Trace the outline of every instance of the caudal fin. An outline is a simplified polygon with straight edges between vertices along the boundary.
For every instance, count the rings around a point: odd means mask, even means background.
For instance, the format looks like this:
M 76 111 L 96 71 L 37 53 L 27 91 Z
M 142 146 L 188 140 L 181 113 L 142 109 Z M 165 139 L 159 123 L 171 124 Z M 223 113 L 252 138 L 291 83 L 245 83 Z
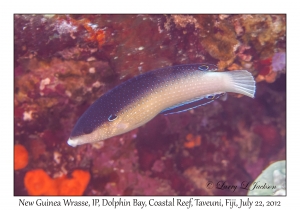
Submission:
M 241 94 L 254 98 L 254 96 L 256 88 L 256 84 L 254 79 L 251 73 L 246 70 L 234 70 L 236 71 L 225 72 L 230 76 L 232 80 L 231 81 L 230 88 L 232 92 L 240 93 Z

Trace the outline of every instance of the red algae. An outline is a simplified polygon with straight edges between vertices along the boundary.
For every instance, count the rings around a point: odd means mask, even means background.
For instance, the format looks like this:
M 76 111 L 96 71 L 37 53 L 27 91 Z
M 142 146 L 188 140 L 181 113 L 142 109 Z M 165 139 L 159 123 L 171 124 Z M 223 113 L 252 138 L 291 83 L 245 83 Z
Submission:
M 93 25 L 88 19 L 81 19 L 80 22 L 88 32 L 89 34 L 87 38 L 88 41 L 97 41 L 99 46 L 99 47 L 104 44 L 105 38 L 105 31 L 100 29 L 97 29 L 97 25 Z
M 281 142 L 280 141 L 280 136 L 276 127 L 272 125 L 267 125 L 261 124 L 263 125 L 255 125 L 253 128 L 253 132 L 257 134 L 261 137 L 262 137 L 261 153 L 261 156 L 264 156 L 270 154 L 271 152 L 275 152 L 277 151 L 273 148 L 278 148 Z
M 270 73 L 271 69 L 271 66 L 272 58 L 266 58 L 268 59 L 259 60 L 259 61 L 255 63 L 255 68 L 258 70 L 259 74 L 259 75 L 263 75 L 264 76 Z
M 192 134 L 188 134 L 186 137 L 186 141 L 187 140 L 184 144 L 184 147 L 187 148 L 193 148 L 201 145 L 201 137 L 200 135 L 194 136 Z
M 219 180 L 231 184 L 239 184 L 243 181 L 250 181 L 273 161 L 285 159 L 286 123 L 285 61 L 286 15 L 159 15 L 50 15 L 27 15 L 14 15 L 14 64 L 14 111 L 15 145 L 25 145 L 28 151 L 15 152 L 15 195 L 108 195 L 247 195 L 245 190 L 232 191 L 215 188 L 209 189 L 204 186 L 207 181 L 212 181 L 216 187 Z M 255 99 L 229 94 L 225 101 L 217 100 L 210 104 L 183 113 L 157 117 L 145 125 L 125 134 L 91 145 L 83 145 L 76 148 L 68 146 L 66 142 L 75 123 L 85 110 L 99 97 L 117 85 L 139 74 L 159 68 L 178 64 L 203 63 L 216 64 L 220 71 L 245 69 L 252 73 L 258 83 Z
M 33 139 L 31 140 L 30 141 L 30 147 L 31 153 L 33 157 L 33 159 L 37 160 L 41 155 L 45 154 L 46 150 L 46 147 L 43 141 L 39 139 Z

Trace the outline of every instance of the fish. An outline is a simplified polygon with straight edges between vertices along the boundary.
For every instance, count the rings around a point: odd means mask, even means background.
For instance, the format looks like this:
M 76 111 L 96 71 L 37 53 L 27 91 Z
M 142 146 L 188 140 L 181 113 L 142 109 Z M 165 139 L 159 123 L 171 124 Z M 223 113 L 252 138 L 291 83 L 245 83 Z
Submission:
M 67 142 L 71 146 L 75 147 L 87 143 L 94 143 L 103 140 L 125 133 L 145 124 L 159 114 L 171 114 L 178 113 L 192 109 L 202 105 L 208 104 L 219 98 L 223 97 L 227 92 L 231 92 L 245 95 L 249 97 L 254 98 L 256 87 L 255 81 L 251 73 L 246 70 L 241 70 L 218 72 L 217 66 L 210 64 L 186 64 L 167 67 L 146 72 L 130 79 L 122 83 L 104 94 L 95 101 L 83 114 L 76 123 Z

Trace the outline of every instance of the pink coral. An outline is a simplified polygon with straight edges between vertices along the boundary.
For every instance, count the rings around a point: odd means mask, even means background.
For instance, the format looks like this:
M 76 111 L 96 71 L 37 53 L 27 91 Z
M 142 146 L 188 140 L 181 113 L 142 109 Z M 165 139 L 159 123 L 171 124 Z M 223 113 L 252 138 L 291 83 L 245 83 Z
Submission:
M 276 71 L 281 71 L 285 70 L 286 64 L 286 53 L 284 52 L 278 52 L 277 54 L 276 52 L 272 58 L 272 70 L 278 72 Z

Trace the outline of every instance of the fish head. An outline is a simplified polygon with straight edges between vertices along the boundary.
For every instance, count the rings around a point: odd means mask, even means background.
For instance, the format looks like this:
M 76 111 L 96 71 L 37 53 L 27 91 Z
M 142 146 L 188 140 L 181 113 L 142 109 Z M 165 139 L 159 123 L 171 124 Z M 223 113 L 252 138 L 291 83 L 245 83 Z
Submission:
M 78 120 L 73 129 L 70 135 L 68 142 L 70 146 L 75 146 L 84 144 L 88 143 L 92 143 L 107 139 L 114 136 L 127 132 L 130 128 L 130 123 L 131 123 L 123 112 L 109 109 L 99 109 L 99 105 L 96 110 L 95 107 L 98 104 L 93 104 Z

